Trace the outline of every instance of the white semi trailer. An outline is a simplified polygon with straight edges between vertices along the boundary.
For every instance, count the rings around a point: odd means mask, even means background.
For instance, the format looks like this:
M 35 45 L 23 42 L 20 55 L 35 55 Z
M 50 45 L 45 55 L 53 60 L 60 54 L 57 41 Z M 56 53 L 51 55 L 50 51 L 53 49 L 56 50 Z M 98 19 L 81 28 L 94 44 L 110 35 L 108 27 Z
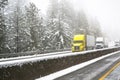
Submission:
M 96 38 L 96 43 L 95 48 L 98 49 L 104 48 L 108 47 L 108 42 L 107 38 L 99 37 Z
M 95 45 L 95 37 L 90 35 L 85 36 L 87 37 L 86 42 L 86 50 L 90 50 L 94 49 Z

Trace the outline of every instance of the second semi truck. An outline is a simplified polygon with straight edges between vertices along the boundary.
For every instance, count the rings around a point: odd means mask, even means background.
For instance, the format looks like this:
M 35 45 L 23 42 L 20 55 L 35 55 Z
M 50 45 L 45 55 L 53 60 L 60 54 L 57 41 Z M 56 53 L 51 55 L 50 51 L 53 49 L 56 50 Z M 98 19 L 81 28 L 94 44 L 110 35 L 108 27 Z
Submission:
M 108 42 L 107 38 L 101 37 L 97 37 L 96 39 L 96 43 L 95 47 L 96 49 L 107 48 L 108 46 Z
M 94 49 L 95 45 L 95 37 L 90 35 L 78 34 L 79 35 L 75 35 L 73 38 L 72 45 L 72 52 L 75 52 L 87 50 Z

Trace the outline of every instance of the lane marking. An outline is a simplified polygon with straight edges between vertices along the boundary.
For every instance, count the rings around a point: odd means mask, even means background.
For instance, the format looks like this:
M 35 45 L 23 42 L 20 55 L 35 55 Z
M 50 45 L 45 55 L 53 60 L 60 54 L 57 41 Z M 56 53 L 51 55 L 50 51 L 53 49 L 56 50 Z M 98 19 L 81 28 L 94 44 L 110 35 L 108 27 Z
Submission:
M 119 62 L 115 65 L 107 72 L 100 78 L 98 79 L 100 80 L 104 80 L 112 71 L 120 65 L 120 62 Z

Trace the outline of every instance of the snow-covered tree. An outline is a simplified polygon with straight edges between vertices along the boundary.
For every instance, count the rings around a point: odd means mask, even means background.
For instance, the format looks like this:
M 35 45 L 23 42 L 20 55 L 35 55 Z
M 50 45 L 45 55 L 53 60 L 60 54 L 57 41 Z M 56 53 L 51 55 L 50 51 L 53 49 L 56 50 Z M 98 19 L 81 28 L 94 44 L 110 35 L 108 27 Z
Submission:
M 14 2 L 10 0 L 9 3 L 9 4 L 6 9 L 7 14 L 6 17 L 7 31 L 7 46 L 9 49 L 9 51 L 13 53 L 14 52 L 19 52 L 24 51 L 26 50 L 27 38 L 25 30 L 26 30 L 25 27 L 25 21 L 24 10 L 24 6 L 22 5 L 23 3 L 21 2 L 25 0 L 15 0 Z
M 43 19 L 39 12 L 41 11 L 36 7 L 34 3 L 30 3 L 29 6 L 28 5 L 25 9 L 26 13 L 26 26 L 28 27 L 30 36 L 30 41 L 29 46 L 31 50 L 41 49 L 43 46 L 42 41 L 44 34 L 43 24 L 41 23 L 43 23 Z
M 0 52 L 4 52 L 3 51 L 14 53 L 12 52 L 21 52 L 35 50 L 40 49 L 38 50 L 54 49 L 52 50 L 59 49 L 70 48 L 71 46 L 71 41 L 74 34 L 78 34 L 81 33 L 93 35 L 97 36 L 101 36 L 102 34 L 98 20 L 90 19 L 89 20 L 85 13 L 85 12 L 81 10 L 82 11 L 75 11 L 72 4 L 71 4 L 69 0 L 50 0 L 50 4 L 48 8 L 48 10 L 46 16 L 44 16 L 36 6 L 34 3 L 31 3 L 26 5 L 26 2 L 29 0 L 11 0 L 7 1 L 9 2 L 7 6 L 4 9 L 4 7 L 6 4 L 7 0 L 4 0 L 0 1 Z M 5 15 L 4 13 L 5 10 Z
M 6 47 L 5 49 L 6 36 L 6 27 L 4 17 L 4 8 L 7 4 L 8 0 L 1 0 L 0 3 L 0 53 L 4 53 L 6 50 L 5 51 Z
M 51 3 L 51 4 L 48 10 L 50 14 L 48 14 L 48 21 L 47 25 L 50 29 L 50 35 L 51 35 L 50 39 L 53 49 L 61 49 L 70 47 L 71 42 L 72 28 L 72 24 L 73 26 L 72 22 L 74 14 L 71 13 L 71 12 L 73 9 L 67 0 L 62 0 L 60 1 L 56 0 L 52 0 Z

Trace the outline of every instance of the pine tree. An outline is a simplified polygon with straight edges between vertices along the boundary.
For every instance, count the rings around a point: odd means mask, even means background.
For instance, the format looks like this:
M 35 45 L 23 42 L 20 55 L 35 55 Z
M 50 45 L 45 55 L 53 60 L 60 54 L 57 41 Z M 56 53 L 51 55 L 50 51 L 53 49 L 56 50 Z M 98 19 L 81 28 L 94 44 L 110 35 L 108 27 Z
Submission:
M 4 17 L 4 8 L 6 4 L 7 6 L 7 0 L 1 0 L 0 3 L 0 53 L 4 53 L 6 51 L 5 46 L 6 32 L 6 27 Z
M 54 49 L 61 49 L 70 47 L 71 41 L 72 31 L 73 23 L 72 23 L 74 19 L 73 20 L 74 13 L 71 13 L 75 11 L 74 10 L 71 6 L 67 0 L 62 0 L 60 1 L 56 0 L 52 0 L 51 3 L 51 4 L 48 10 L 50 14 L 48 16 L 48 25 L 50 29 L 50 33 L 51 37 L 50 36 L 51 45 L 53 48 Z
M 25 25 L 25 19 L 24 6 L 22 5 L 22 1 L 20 0 L 15 0 L 14 2 L 10 1 L 7 7 L 6 12 L 7 12 L 6 19 L 6 23 L 8 27 L 7 28 L 7 44 L 10 52 L 13 53 L 22 52 L 27 50 L 26 47 L 28 44 L 27 40 L 30 39 L 26 36 L 28 35 L 27 32 Z
M 44 35 L 44 32 L 42 22 L 43 18 L 41 17 L 39 13 L 39 9 L 36 7 L 34 3 L 29 3 L 31 4 L 27 7 L 26 7 L 25 11 L 26 9 L 26 24 L 27 22 L 26 26 L 28 26 L 30 31 L 30 49 L 32 50 L 41 49 L 43 47 L 42 43 L 42 39 Z

